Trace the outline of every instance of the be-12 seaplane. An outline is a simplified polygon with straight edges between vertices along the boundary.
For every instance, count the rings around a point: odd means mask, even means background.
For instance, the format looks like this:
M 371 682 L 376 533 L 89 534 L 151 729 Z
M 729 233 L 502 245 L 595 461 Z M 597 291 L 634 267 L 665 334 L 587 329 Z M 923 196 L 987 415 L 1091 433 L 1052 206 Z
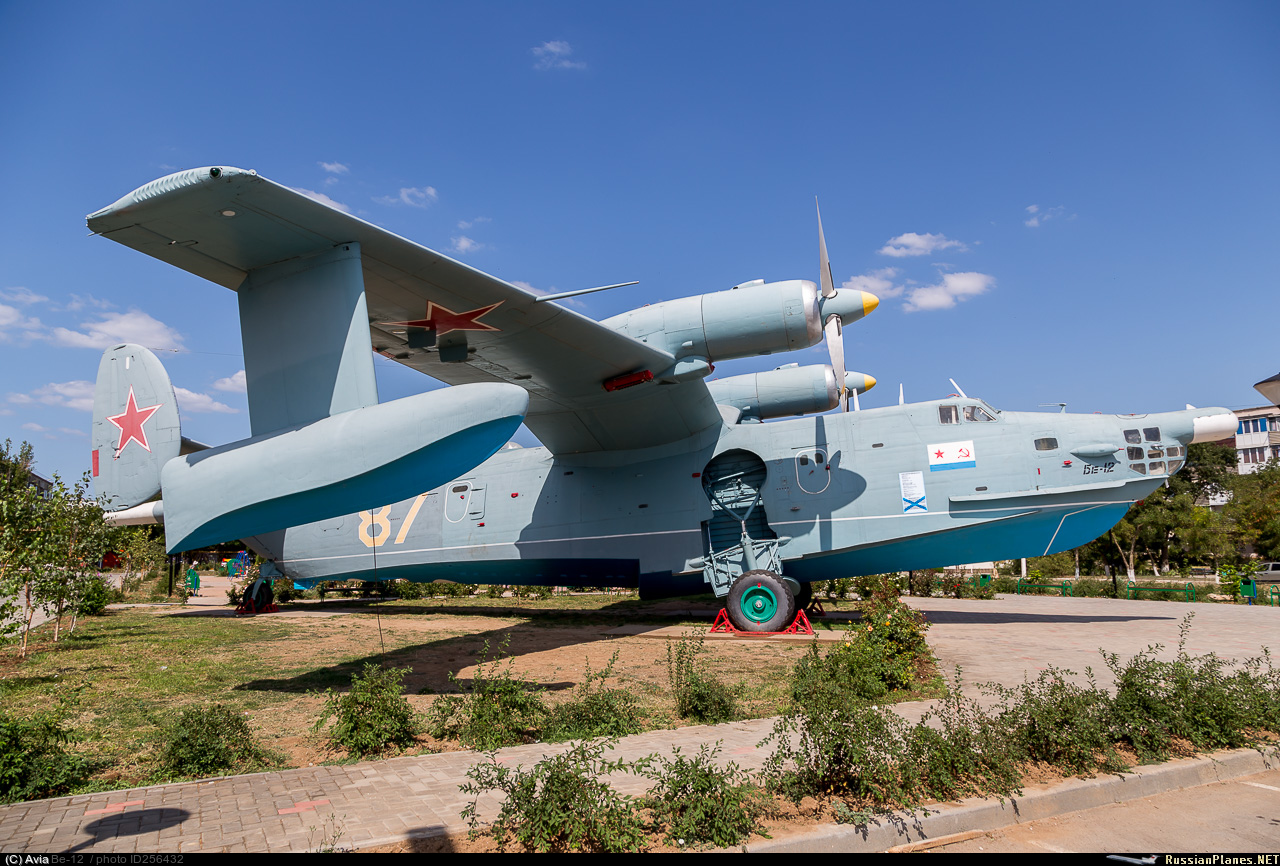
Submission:
M 93 475 L 120 523 L 163 522 L 170 553 L 239 538 L 268 561 L 263 570 L 303 584 L 350 578 L 638 588 L 647 598 L 713 591 L 741 631 L 777 631 L 791 621 L 812 580 L 1053 553 L 1095 538 L 1185 463 L 1187 445 L 1231 435 L 1237 420 L 1223 407 L 1127 416 L 1003 412 L 968 396 L 847 412 L 875 379 L 845 369 L 841 330 L 877 308 L 875 295 L 834 286 L 819 219 L 819 281 L 748 282 L 727 290 L 653 304 L 598 322 L 555 303 L 566 294 L 538 296 L 238 167 L 203 167 L 154 180 L 86 218 L 92 231 L 237 292 L 252 436 L 213 449 L 183 439 L 170 378 L 150 350 L 129 343 L 107 349 L 98 370 L 92 435 Z M 832 362 L 708 380 L 718 361 L 804 349 L 826 340 Z M 371 352 L 379 353 L 452 386 L 380 404 Z M 504 448 L 523 421 L 543 445 L 532 448 Z

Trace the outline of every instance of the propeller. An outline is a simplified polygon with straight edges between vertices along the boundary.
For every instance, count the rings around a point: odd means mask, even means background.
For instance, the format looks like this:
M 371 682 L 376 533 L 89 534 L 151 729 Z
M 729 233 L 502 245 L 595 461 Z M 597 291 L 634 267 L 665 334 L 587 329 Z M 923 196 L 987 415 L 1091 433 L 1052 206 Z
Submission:
M 840 411 L 849 412 L 850 389 L 846 380 L 846 369 L 842 333 L 843 323 L 861 318 L 875 309 L 879 302 L 877 297 L 869 293 L 851 289 L 840 292 L 835 289 L 821 218 L 820 209 L 815 198 L 818 219 L 821 293 L 819 300 L 819 307 L 824 333 L 839 394 Z M 855 392 L 854 405 L 858 408 Z

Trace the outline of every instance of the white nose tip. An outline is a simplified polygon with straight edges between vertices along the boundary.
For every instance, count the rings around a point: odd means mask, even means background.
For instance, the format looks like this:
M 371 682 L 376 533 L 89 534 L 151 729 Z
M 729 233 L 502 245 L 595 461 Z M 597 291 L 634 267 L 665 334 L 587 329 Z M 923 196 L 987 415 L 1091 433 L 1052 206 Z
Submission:
M 1192 443 L 1213 442 L 1227 438 L 1235 434 L 1239 423 L 1237 417 L 1231 413 L 1204 416 L 1195 418 L 1193 422 L 1193 436 Z

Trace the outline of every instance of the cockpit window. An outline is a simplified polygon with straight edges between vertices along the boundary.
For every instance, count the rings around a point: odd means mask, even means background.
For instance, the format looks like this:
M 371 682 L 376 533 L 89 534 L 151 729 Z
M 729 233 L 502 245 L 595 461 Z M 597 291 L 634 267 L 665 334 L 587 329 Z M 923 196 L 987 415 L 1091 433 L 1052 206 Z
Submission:
M 939 407 L 939 419 L 941 424 L 959 424 L 959 416 L 957 407 L 953 405 L 945 405 Z
M 1127 447 L 1127 453 L 1128 459 L 1134 461 L 1144 460 L 1144 450 L 1140 447 Z
M 1134 463 L 1129 465 L 1129 468 L 1139 474 L 1144 475 L 1146 474 L 1146 464 L 1142 463 Z
M 1163 461 L 1149 463 L 1150 474 L 1155 475 L 1164 474 L 1165 469 L 1165 465 Z
M 964 417 L 966 422 L 990 422 L 996 420 L 981 407 L 975 406 L 966 406 L 964 409 Z
M 1147 442 L 1158 442 L 1160 439 L 1160 431 L 1158 427 L 1151 428 L 1143 428 L 1143 433 Z
M 1131 444 L 1141 444 L 1142 440 L 1140 431 L 1136 429 L 1125 430 L 1124 435 L 1126 443 Z
M 1058 442 L 1056 438 L 1047 438 L 1035 439 L 1035 449 L 1038 451 L 1050 451 L 1058 449 Z

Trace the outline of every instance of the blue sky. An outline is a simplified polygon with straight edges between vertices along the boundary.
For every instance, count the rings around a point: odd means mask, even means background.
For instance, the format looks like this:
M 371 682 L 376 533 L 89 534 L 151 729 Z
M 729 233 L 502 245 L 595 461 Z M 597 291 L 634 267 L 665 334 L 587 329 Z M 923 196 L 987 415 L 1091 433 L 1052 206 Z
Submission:
M 883 297 L 876 313 L 844 331 L 849 366 L 879 379 L 863 406 L 894 404 L 900 382 L 909 400 L 946 396 L 950 378 L 1001 408 L 1025 410 L 1064 400 L 1070 411 L 1149 412 L 1195 405 L 1253 406 L 1261 402 L 1251 384 L 1276 372 L 1278 202 L 1280 197 L 1280 3 L 749 3 L 224 3 L 0 4 L 0 165 L 0 437 L 33 442 L 40 472 L 77 476 L 88 466 L 89 388 L 102 347 L 126 338 L 158 349 L 180 391 L 184 434 L 215 444 L 249 435 L 234 294 L 87 232 L 83 217 L 146 182 L 177 170 L 216 163 L 249 168 L 286 185 L 324 195 L 353 213 L 494 274 L 548 292 L 640 279 L 639 286 L 580 298 L 577 309 L 599 319 L 653 301 L 719 290 L 749 279 L 817 278 L 814 196 L 819 196 L 836 282 L 866 287 Z M 433 386 L 419 374 L 378 359 L 383 400 Z M 826 360 L 822 349 L 722 364 L 718 375 Z

